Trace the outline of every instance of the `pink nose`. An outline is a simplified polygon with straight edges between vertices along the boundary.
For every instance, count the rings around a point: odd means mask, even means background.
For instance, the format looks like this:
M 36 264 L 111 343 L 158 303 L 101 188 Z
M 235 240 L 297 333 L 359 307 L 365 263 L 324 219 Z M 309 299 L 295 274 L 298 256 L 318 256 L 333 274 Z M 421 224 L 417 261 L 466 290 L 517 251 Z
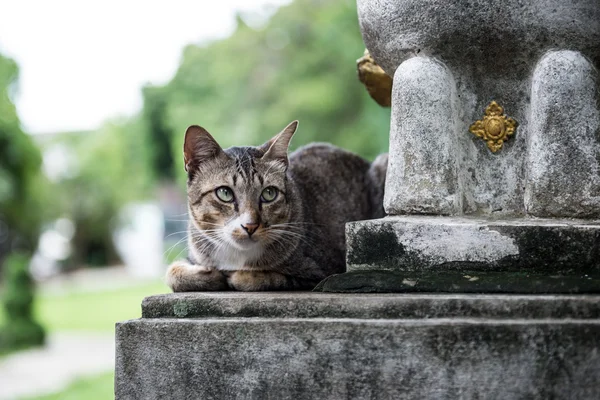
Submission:
M 258 228 L 259 224 L 255 223 L 249 223 L 245 224 L 242 224 L 241 226 L 248 234 L 250 237 Z

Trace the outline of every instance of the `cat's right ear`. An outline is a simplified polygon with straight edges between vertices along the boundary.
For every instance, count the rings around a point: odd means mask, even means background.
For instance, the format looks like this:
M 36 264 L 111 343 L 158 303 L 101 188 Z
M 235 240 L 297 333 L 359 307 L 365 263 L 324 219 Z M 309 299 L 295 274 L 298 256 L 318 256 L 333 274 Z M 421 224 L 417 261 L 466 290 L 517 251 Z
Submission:
M 197 125 L 192 125 L 186 130 L 183 149 L 184 155 L 185 170 L 190 174 L 202 163 L 206 161 L 217 157 L 223 153 L 223 150 L 213 137 L 203 128 Z
M 277 135 L 261 146 L 261 148 L 264 152 L 263 159 L 277 159 L 283 161 L 287 166 L 288 162 L 287 153 L 290 142 L 298 126 L 298 121 L 296 120 L 289 124 Z

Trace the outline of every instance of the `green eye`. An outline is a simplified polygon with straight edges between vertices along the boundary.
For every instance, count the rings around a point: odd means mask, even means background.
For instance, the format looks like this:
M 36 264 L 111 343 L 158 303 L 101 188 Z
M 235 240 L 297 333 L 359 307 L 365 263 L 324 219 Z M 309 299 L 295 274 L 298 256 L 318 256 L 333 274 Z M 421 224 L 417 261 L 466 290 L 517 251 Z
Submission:
M 271 186 L 264 189 L 261 194 L 261 200 L 264 202 L 271 202 L 276 199 L 276 198 L 278 194 L 278 190 L 274 187 Z
M 222 201 L 228 203 L 233 201 L 234 197 L 233 192 L 230 188 L 226 187 L 220 187 L 216 189 L 216 196 Z

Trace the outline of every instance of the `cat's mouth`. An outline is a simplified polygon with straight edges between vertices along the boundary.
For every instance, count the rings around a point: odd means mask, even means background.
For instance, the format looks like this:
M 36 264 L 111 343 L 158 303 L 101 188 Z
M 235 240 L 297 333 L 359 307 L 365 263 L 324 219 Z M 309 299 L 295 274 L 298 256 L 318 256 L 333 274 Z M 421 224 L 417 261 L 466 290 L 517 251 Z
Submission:
M 259 241 L 257 237 L 254 237 L 246 235 L 237 235 L 233 234 L 235 235 L 231 235 L 234 246 L 239 248 L 242 249 L 247 249 L 252 248 L 259 244 Z

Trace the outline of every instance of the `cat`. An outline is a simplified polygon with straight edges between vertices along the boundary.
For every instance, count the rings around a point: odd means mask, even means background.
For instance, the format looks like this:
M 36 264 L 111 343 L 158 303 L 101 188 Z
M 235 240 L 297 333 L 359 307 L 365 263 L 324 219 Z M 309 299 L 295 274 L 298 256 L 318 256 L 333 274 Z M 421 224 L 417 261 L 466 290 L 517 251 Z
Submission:
M 174 262 L 168 269 L 166 279 L 168 285 L 174 292 L 230 290 L 250 291 L 311 289 L 327 276 L 345 271 L 345 222 L 384 217 L 383 202 L 384 185 L 387 166 L 387 154 L 381 154 L 372 164 L 357 155 L 328 144 L 314 143 L 300 148 L 288 156 L 288 148 L 299 122 L 295 121 L 260 147 L 233 147 L 223 150 L 211 135 L 202 127 L 195 125 L 186 130 L 184 144 L 184 162 L 188 177 L 188 209 L 190 218 L 188 232 L 188 259 Z

